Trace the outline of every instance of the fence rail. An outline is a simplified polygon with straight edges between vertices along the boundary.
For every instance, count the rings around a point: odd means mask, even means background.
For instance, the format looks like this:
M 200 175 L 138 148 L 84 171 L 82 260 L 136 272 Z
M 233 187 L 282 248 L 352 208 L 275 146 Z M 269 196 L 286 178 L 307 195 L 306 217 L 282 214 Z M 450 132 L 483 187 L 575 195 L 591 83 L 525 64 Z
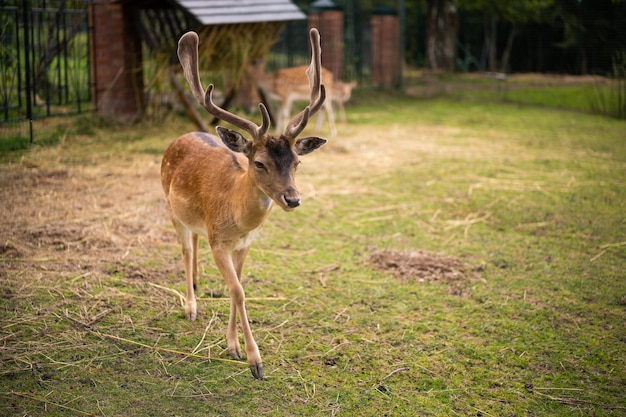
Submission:
M 91 67 L 89 47 L 90 30 L 88 12 L 92 1 L 30 0 L 0 2 L 0 130 L 3 138 L 13 135 L 21 136 L 26 129 L 29 140 L 33 141 L 33 121 L 54 116 L 69 115 L 93 110 L 91 95 Z

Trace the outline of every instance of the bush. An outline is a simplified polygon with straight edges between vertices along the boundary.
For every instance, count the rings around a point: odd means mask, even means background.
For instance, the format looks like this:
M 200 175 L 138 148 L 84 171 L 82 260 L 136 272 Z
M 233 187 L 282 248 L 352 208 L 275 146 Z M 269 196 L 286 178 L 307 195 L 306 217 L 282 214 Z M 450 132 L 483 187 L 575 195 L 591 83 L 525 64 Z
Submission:
M 588 96 L 589 104 L 593 112 L 607 115 L 621 119 L 626 119 L 626 51 L 622 51 L 614 54 L 613 59 L 611 82 L 608 88 L 604 86 L 595 85 Z

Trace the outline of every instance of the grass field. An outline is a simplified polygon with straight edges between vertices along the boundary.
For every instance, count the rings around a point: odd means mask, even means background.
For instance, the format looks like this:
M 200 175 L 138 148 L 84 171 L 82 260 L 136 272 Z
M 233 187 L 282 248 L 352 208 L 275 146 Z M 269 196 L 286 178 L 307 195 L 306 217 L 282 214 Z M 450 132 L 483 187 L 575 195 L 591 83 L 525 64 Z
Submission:
M 304 205 L 291 214 L 275 210 L 254 244 L 244 269 L 249 318 L 265 365 L 265 381 L 253 380 L 246 363 L 230 361 L 224 343 L 229 300 L 210 296 L 226 290 L 203 242 L 197 322 L 186 322 L 181 302 L 184 286 L 178 243 L 168 219 L 159 181 L 160 156 L 171 139 L 193 127 L 174 116 L 159 126 L 109 127 L 82 118 L 53 146 L 35 147 L 0 166 L 0 259 L 0 415 L 15 416 L 342 416 L 626 416 L 626 122 L 567 110 L 473 99 L 471 95 L 426 99 L 362 90 L 348 107 L 348 121 L 324 149 L 304 158 L 297 178 Z

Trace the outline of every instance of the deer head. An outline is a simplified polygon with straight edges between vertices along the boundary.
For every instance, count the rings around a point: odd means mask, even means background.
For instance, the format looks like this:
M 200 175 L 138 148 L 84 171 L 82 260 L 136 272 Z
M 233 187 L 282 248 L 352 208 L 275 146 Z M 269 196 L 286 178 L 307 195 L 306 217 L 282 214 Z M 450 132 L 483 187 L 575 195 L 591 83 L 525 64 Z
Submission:
M 310 39 L 312 55 L 310 65 L 306 71 L 311 92 L 309 104 L 288 123 L 283 133 L 278 136 L 269 135 L 270 120 L 266 107 L 259 103 L 262 121 L 260 126 L 251 121 L 222 109 L 213 102 L 212 95 L 214 87 L 211 83 L 206 90 L 201 85 L 198 66 L 198 35 L 194 32 L 188 32 L 181 37 L 178 44 L 178 56 L 193 95 L 196 99 L 210 114 L 247 132 L 252 137 L 248 139 L 237 131 L 221 127 L 217 127 L 217 132 L 225 145 L 233 151 L 243 153 L 249 160 L 248 172 L 253 178 L 254 183 L 269 197 L 286 210 L 292 210 L 300 204 L 300 196 L 295 187 L 294 177 L 296 168 L 299 163 L 299 156 L 310 153 L 326 143 L 325 139 L 314 137 L 297 138 L 306 126 L 310 117 L 322 107 L 326 98 L 325 88 L 321 81 L 321 55 L 320 36 L 318 30 L 313 28 L 310 32 Z

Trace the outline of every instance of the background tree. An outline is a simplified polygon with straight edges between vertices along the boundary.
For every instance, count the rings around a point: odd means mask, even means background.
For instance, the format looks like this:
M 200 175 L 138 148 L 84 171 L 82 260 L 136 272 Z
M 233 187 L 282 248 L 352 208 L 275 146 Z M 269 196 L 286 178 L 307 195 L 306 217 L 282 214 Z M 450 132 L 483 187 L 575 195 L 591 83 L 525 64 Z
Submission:
M 607 65 L 602 62 L 609 62 L 614 54 L 626 51 L 626 32 L 624 28 L 626 24 L 626 1 L 622 0 L 556 0 L 553 12 L 555 20 L 562 26 L 563 39 L 556 46 L 564 50 L 575 50 L 577 63 L 575 71 L 581 74 L 586 74 L 590 72 L 596 72 Z
M 456 47 L 458 35 L 459 23 L 457 4 L 457 0 L 426 0 L 427 6 L 425 28 L 425 67 L 432 70 L 439 70 L 454 71 L 456 63 Z
M 488 70 L 493 71 L 501 71 L 505 73 L 508 69 L 513 43 L 519 27 L 531 21 L 536 22 L 544 21 L 552 14 L 546 13 L 554 5 L 554 0 L 509 0 L 505 1 L 493 0 L 459 0 L 460 6 L 469 11 L 477 11 L 483 13 L 483 21 L 484 43 L 488 51 Z M 507 40 L 498 67 L 497 50 L 498 40 L 497 32 L 498 24 L 502 21 L 506 22 L 508 29 Z
M 442 71 L 450 71 L 460 67 L 464 70 L 555 72 L 578 74 L 591 73 L 609 74 L 612 69 L 612 57 L 626 48 L 626 0 L 403 0 L 333 0 L 335 4 L 346 12 L 346 39 L 367 39 L 367 28 L 371 12 L 380 7 L 390 7 L 398 9 L 404 3 L 406 11 L 405 44 L 405 62 L 413 66 Z M 294 0 L 306 12 L 313 0 Z M 362 63 L 368 63 L 366 54 L 357 58 Z

